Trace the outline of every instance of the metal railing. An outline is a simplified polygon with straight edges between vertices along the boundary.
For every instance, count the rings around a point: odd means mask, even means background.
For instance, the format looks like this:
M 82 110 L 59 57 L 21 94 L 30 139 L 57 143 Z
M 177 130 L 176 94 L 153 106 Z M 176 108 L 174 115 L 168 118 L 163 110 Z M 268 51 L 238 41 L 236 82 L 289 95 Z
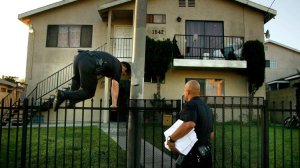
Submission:
M 127 153 L 128 147 L 128 113 L 134 111 L 142 115 L 138 129 L 141 136 L 140 147 L 141 151 L 140 164 L 144 167 L 175 167 L 176 155 L 166 150 L 163 145 L 164 141 L 163 132 L 173 123 L 177 120 L 181 105 L 181 100 L 167 100 L 158 104 L 151 100 L 139 100 L 140 107 L 133 107 L 131 102 L 136 100 L 128 100 L 128 106 L 120 108 L 120 111 L 113 111 L 108 107 L 103 106 L 102 99 L 83 102 L 82 106 L 78 106 L 74 109 L 66 109 L 62 106 L 57 113 L 50 109 L 43 112 L 38 110 L 35 118 L 30 118 L 15 126 L 10 125 L 0 126 L 0 167 L 7 167 L 48 167 L 92 167 L 126 167 L 128 158 L 135 155 Z M 263 98 L 254 98 L 251 104 L 249 97 L 201 97 L 211 108 L 214 115 L 214 129 L 215 137 L 212 141 L 212 151 L 214 167 L 300 167 L 300 132 L 299 128 L 286 127 L 281 123 L 274 123 L 269 116 L 277 116 L 283 120 L 294 112 L 294 108 L 280 107 L 278 115 L 266 102 Z M 26 105 L 22 113 L 25 118 L 35 110 L 31 105 Z M 102 122 L 106 116 L 110 118 L 109 122 Z
M 70 81 L 73 75 L 73 63 L 72 63 L 61 69 L 45 79 L 37 83 L 36 87 L 35 87 L 31 93 L 29 93 L 27 97 L 30 101 L 37 102 L 38 99 L 41 98 L 55 90 L 59 87 L 65 84 Z
M 198 34 L 192 35 L 185 35 L 175 34 L 173 40 L 173 48 L 174 46 L 173 52 L 174 58 L 193 59 L 203 59 L 226 60 L 244 60 L 241 56 L 243 44 L 244 44 L 244 37 L 236 36 L 216 36 L 196 35 Z

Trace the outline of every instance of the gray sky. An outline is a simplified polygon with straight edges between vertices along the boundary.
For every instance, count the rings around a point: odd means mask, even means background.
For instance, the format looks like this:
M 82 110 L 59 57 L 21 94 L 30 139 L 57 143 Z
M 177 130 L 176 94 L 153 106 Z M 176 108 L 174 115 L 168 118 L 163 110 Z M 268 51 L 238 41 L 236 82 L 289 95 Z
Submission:
M 0 37 L 2 38 L 0 41 L 1 50 L 0 61 L 0 75 L 6 75 L 19 77 L 21 79 L 25 78 L 26 58 L 27 54 L 28 32 L 28 27 L 26 26 L 17 19 L 19 14 L 54 2 L 60 1 L 58 0 L 6 0 L 4 5 L 0 5 L 0 14 L 2 17 L 0 29 Z M 299 43 L 300 35 L 300 23 L 297 18 L 300 18 L 300 14 L 298 10 L 300 10 L 300 0 L 252 0 L 252 1 L 268 7 L 274 2 L 271 8 L 277 10 L 277 14 L 276 18 L 269 21 L 265 26 L 265 32 L 267 29 L 270 31 L 271 37 L 270 39 L 293 48 L 300 50 L 300 41 Z
M 277 16 L 273 19 L 272 19 L 267 23 L 265 25 L 265 31 L 269 30 L 271 36 L 270 39 L 271 40 L 275 41 L 288 46 L 295 49 L 300 50 L 300 23 L 298 19 L 300 18 L 300 0 L 252 0 L 252 1 L 268 7 L 272 4 L 271 8 L 276 10 L 277 12 Z

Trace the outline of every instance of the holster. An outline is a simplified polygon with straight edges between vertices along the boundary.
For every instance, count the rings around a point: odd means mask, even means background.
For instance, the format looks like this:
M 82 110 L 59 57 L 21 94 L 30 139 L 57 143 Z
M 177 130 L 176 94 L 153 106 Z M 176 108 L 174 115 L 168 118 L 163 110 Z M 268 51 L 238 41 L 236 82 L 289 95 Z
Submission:
M 210 151 L 210 147 L 205 145 L 201 145 L 203 146 L 199 146 L 198 149 L 199 152 L 202 157 L 207 155 Z
M 181 166 L 184 160 L 185 156 L 181 154 L 180 153 L 177 159 L 176 160 L 176 164 L 180 166 Z

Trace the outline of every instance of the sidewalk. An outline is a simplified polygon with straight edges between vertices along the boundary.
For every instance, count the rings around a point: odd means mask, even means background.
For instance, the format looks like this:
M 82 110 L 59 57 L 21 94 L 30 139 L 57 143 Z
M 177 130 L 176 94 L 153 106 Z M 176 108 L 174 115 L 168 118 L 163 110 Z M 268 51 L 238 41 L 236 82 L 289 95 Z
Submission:
M 175 168 L 175 159 L 172 160 L 172 167 L 171 164 L 171 157 L 168 155 L 164 153 L 159 149 L 154 146 L 143 139 L 141 141 L 141 160 L 140 162 L 142 166 L 143 164 L 145 168 L 150 168 L 154 167 L 156 168 L 160 167 L 167 168 L 171 168 L 171 167 Z M 122 149 L 126 151 L 126 136 L 127 138 L 126 131 L 126 123 L 119 123 L 119 126 L 117 122 L 113 123 L 111 121 L 110 125 L 110 129 L 108 128 L 108 124 L 103 124 L 101 125 L 101 129 L 108 134 L 108 130 L 109 130 L 109 134 L 112 139 L 119 144 L 119 145 Z

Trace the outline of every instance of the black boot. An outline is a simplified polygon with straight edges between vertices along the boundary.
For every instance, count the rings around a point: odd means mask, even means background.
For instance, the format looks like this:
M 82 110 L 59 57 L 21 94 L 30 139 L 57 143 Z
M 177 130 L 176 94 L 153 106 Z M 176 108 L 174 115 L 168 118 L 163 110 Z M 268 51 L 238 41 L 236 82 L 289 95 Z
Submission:
M 56 97 L 56 100 L 54 108 L 55 111 L 58 111 L 59 106 L 66 100 L 65 96 L 65 92 L 61 90 L 58 90 Z

